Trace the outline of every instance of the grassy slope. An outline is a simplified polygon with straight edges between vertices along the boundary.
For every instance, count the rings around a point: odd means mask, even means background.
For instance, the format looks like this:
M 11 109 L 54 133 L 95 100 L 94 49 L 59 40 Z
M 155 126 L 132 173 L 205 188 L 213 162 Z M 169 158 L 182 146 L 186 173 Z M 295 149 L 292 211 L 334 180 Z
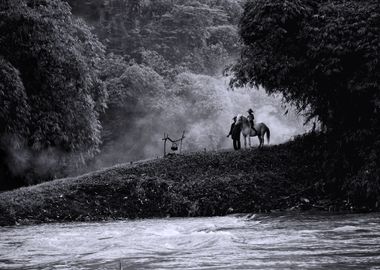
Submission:
M 165 158 L 134 165 L 121 165 L 74 178 L 61 179 L 0 194 L 0 225 L 24 224 L 33 223 L 63 221 L 102 220 L 106 219 L 169 216 L 199 216 L 220 215 L 239 212 L 255 212 L 296 207 L 308 207 L 314 204 L 320 204 L 324 195 L 317 192 L 316 183 L 318 169 L 314 162 L 300 153 L 298 143 L 288 143 L 283 145 L 239 151 L 200 153 Z M 302 197 L 308 198 L 312 203 L 308 203 Z

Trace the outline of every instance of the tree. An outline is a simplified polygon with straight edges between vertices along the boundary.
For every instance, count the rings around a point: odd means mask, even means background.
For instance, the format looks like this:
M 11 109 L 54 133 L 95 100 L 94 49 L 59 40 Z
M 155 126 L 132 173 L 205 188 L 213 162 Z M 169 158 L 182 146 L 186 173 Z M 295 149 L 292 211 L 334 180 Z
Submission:
M 312 150 L 306 149 L 315 160 L 320 160 L 328 185 L 325 189 L 334 190 L 334 196 L 347 196 L 358 204 L 375 205 L 379 202 L 378 193 L 380 189 L 379 155 L 380 129 L 380 8 L 378 0 L 353 1 L 336 0 L 332 1 L 318 0 L 314 1 L 298 0 L 259 0 L 247 2 L 240 24 L 240 34 L 244 45 L 239 62 L 233 68 L 234 78 L 231 82 L 232 86 L 249 84 L 262 85 L 268 93 L 282 93 L 285 99 L 308 113 L 309 118 L 316 117 L 327 127 L 327 134 L 317 138 Z
M 240 33 L 244 46 L 240 60 L 234 67 L 235 78 L 231 84 L 254 84 L 263 85 L 269 93 L 281 92 L 287 100 L 297 105 L 300 110 L 307 109 L 310 117 L 317 116 L 328 128 L 341 132 L 362 127 L 375 127 L 379 122 L 379 83 L 380 79 L 379 62 L 380 44 L 379 40 L 380 26 L 380 16 L 378 2 L 373 0 L 361 1 L 305 1 L 260 0 L 247 2 L 240 26 Z
M 0 57 L 0 135 L 5 136 L 8 134 L 16 134 L 21 137 L 27 136 L 28 132 L 27 125 L 30 118 L 30 108 L 24 86 L 20 77 L 18 70 L 2 57 Z
M 238 49 L 238 39 L 236 29 L 238 19 L 242 11 L 242 0 L 205 1 L 161 0 L 120 0 L 80 2 L 71 0 L 67 0 L 73 9 L 73 13 L 83 17 L 94 26 L 96 32 L 102 42 L 106 45 L 108 51 L 130 59 L 136 59 L 138 64 L 146 64 L 138 60 L 144 57 L 144 50 L 147 54 L 156 53 L 163 57 L 168 64 L 174 67 L 178 66 L 196 73 L 216 74 L 221 68 L 214 68 L 218 60 L 236 56 Z M 173 76 L 172 72 L 165 71 L 165 75 Z M 210 65 L 210 54 L 212 54 L 213 60 Z M 161 66 L 159 70 L 155 70 L 161 75 Z
M 18 70 L 2 57 L 0 55 L 0 159 L 0 189 L 22 185 L 21 181 L 13 179 L 12 174 L 15 172 L 10 169 L 14 168 L 13 164 L 19 167 L 23 167 L 22 160 L 13 159 L 11 154 L 23 147 L 23 144 L 29 132 L 27 125 L 30 119 L 30 108 L 23 84 Z
M 106 93 L 102 83 L 98 78 L 99 74 L 98 65 L 103 58 L 104 48 L 83 22 L 72 17 L 68 4 L 57 0 L 14 0 L 2 2 L 0 13 L 0 53 L 1 59 L 0 72 L 5 75 L 2 79 L 2 103 L 18 103 L 16 107 L 10 105 L 3 110 L 1 117 L 3 126 L 0 131 L 2 136 L 6 131 L 8 136 L 17 135 L 18 130 L 26 130 L 22 133 L 25 138 L 24 150 L 29 152 L 29 164 L 28 168 L 36 174 L 35 178 L 43 178 L 48 176 L 39 174 L 39 165 L 35 164 L 39 156 L 52 149 L 59 154 L 59 161 L 54 164 L 56 172 L 69 163 L 77 163 L 93 156 L 98 152 L 100 141 L 100 124 L 98 117 L 105 105 Z M 18 110 L 19 114 L 12 114 L 12 110 Z M 8 152 L 3 143 L 2 150 Z M 16 130 L 17 125 L 25 128 Z M 2 162 L 6 162 L 2 155 Z
M 118 68 L 114 69 L 113 77 L 109 76 L 106 81 L 106 86 L 108 91 L 109 97 L 107 104 L 107 108 L 101 116 L 101 121 L 103 128 L 102 134 L 103 146 L 118 140 L 121 137 L 135 133 L 136 121 L 140 121 L 144 118 L 148 118 L 147 115 L 152 114 L 158 114 L 163 107 L 162 101 L 165 96 L 164 79 L 152 69 L 142 65 L 125 63 L 120 57 L 113 56 L 105 62 L 104 69 L 108 70 L 117 63 Z

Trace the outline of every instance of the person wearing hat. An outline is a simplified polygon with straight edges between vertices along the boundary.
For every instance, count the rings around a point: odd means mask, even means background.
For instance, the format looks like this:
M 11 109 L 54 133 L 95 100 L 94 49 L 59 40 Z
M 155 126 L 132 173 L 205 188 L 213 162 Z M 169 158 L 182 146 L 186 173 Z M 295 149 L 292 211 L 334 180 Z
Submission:
M 252 129 L 257 133 L 256 129 L 254 127 L 254 116 L 253 111 L 251 108 L 247 111 L 248 113 L 247 119 L 248 119 Z
M 235 126 L 237 117 L 235 116 L 232 118 L 233 122 L 231 125 L 229 133 L 227 136 L 228 138 L 231 134 L 232 135 L 233 130 Z

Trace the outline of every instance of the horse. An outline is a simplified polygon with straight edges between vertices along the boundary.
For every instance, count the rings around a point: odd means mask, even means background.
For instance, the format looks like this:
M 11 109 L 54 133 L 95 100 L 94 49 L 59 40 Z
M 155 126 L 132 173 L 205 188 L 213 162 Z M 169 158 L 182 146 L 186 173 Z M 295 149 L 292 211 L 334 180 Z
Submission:
M 239 114 L 237 117 L 237 124 L 241 124 L 241 133 L 243 134 L 244 138 L 244 144 L 246 149 L 247 145 L 246 139 L 248 135 L 249 145 L 250 148 L 251 146 L 251 142 L 250 137 L 258 136 L 259 142 L 259 148 L 263 147 L 264 143 L 264 137 L 266 133 L 266 135 L 268 144 L 269 144 L 270 138 L 270 130 L 265 123 L 260 123 L 254 124 L 254 126 L 255 130 L 252 129 L 250 123 L 248 119 L 242 115 Z

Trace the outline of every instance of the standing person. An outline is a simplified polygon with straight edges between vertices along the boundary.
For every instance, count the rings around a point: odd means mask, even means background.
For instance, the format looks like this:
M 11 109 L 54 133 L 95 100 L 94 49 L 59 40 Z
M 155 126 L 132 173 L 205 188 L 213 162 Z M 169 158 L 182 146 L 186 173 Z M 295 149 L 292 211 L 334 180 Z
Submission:
M 247 119 L 248 119 L 252 129 L 255 131 L 256 134 L 257 132 L 254 126 L 254 121 L 255 117 L 254 116 L 253 111 L 251 108 L 247 111 L 248 113 Z
M 242 126 L 242 122 L 240 121 L 240 117 L 238 117 L 239 119 L 239 121 L 235 122 L 234 125 L 231 135 L 231 136 L 233 140 L 233 146 L 235 150 L 239 150 L 241 148 L 240 135 Z
M 232 122 L 229 133 L 227 136 L 228 138 L 231 134 L 232 136 L 233 129 L 234 129 L 237 117 L 235 115 L 232 120 L 233 120 L 233 124 Z

